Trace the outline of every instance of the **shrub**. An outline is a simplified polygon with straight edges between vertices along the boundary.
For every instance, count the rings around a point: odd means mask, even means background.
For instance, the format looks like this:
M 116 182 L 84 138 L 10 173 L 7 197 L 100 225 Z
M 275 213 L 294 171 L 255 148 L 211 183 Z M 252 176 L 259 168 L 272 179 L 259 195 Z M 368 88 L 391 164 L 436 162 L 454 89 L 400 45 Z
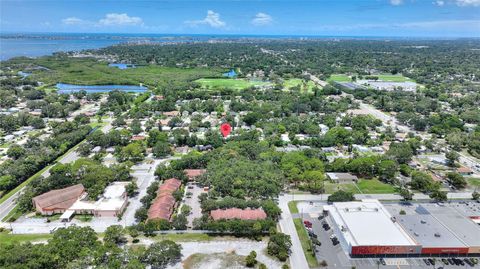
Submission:
M 257 262 L 256 258 L 257 256 L 257 255 L 255 251 L 251 251 L 249 255 L 247 256 L 245 260 L 246 262 L 246 266 L 249 267 L 254 267 Z

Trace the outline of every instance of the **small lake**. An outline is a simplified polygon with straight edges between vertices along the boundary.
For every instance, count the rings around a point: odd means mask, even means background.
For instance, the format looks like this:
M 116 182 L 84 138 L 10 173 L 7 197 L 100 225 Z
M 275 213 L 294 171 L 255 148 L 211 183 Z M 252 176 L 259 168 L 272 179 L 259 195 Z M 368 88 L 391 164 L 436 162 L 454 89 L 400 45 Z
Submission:
M 117 90 L 120 91 L 132 93 L 142 93 L 148 90 L 145 86 L 123 85 L 76 85 L 70 84 L 58 83 L 56 86 L 58 94 L 68 94 L 82 91 L 86 91 L 88 93 L 103 93 Z
M 115 67 L 122 70 L 125 69 L 131 68 L 135 68 L 136 66 L 133 64 L 116 63 L 111 63 L 107 66 L 111 67 Z
M 24 71 L 19 71 L 17 74 L 21 76 L 22 76 L 22 80 L 31 75 L 31 73 L 23 72 Z
M 237 75 L 234 69 L 232 69 L 228 72 L 222 74 L 224 75 L 222 76 L 232 78 L 236 76 L 237 76 Z

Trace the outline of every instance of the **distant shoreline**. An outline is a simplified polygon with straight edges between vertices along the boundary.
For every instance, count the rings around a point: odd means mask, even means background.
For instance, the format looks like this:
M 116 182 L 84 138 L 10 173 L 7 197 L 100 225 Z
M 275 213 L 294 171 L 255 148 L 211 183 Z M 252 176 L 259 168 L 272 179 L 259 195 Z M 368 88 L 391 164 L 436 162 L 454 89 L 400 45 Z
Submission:
M 80 51 L 90 49 L 97 49 L 124 43 L 139 44 L 169 44 L 211 42 L 254 42 L 259 41 L 272 42 L 276 40 L 293 41 L 337 41 L 360 40 L 385 41 L 424 41 L 447 40 L 467 40 L 478 41 L 480 38 L 473 37 L 469 38 L 411 37 L 352 36 L 278 35 L 245 35 L 237 34 L 233 35 L 219 34 L 135 34 L 109 33 L 14 33 L 0 33 L 0 60 L 2 61 L 17 57 L 38 57 L 50 55 L 56 52 L 63 52 Z

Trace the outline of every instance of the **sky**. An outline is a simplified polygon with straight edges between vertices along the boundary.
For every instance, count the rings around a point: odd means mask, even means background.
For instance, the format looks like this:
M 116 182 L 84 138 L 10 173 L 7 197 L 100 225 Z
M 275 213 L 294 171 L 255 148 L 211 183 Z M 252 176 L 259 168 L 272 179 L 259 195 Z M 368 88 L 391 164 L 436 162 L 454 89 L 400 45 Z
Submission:
M 480 0 L 312 0 L 306 1 L 296 0 L 200 0 L 192 1 L 178 0 L 164 1 L 118 0 L 114 1 L 106 0 L 0 0 L 0 33 L 25 32 L 116 33 L 198 34 L 290 35 L 343 36 L 387 36 L 410 37 L 480 37 Z

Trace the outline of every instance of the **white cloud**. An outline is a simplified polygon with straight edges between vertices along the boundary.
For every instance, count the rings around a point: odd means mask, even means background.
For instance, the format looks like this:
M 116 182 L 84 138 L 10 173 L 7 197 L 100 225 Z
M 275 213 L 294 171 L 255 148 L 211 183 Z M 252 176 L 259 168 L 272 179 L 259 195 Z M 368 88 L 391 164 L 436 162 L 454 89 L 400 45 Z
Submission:
M 220 19 L 220 14 L 210 10 L 207 11 L 207 15 L 203 20 L 185 21 L 186 25 L 187 24 L 195 26 L 198 25 L 208 25 L 215 28 L 222 28 L 226 26 L 226 23 Z
M 456 4 L 459 6 L 476 6 L 474 7 L 480 6 L 480 0 L 456 0 Z
M 62 20 L 63 25 L 64 24 L 69 25 L 77 25 L 84 24 L 85 22 L 85 21 L 76 17 L 69 17 Z
M 144 26 L 143 20 L 139 17 L 130 17 L 125 13 L 119 14 L 121 13 L 110 13 L 105 15 L 105 17 L 100 19 L 97 21 L 91 21 L 82 19 L 75 17 L 69 17 L 62 20 L 63 25 L 78 25 L 94 27 L 115 26 Z
M 432 3 L 436 4 L 434 5 L 440 6 L 444 6 L 445 2 L 442 0 L 438 0 Z
M 390 3 L 393 5 L 397 6 L 403 4 L 403 0 L 390 0 Z
M 251 22 L 253 25 L 260 26 L 268 25 L 272 23 L 273 22 L 273 18 L 269 15 L 265 13 L 261 12 L 260 12 L 255 15 Z
M 143 20 L 139 17 L 131 17 L 129 16 L 125 13 L 119 14 L 121 13 L 110 13 L 105 15 L 105 18 L 100 19 L 98 23 L 99 25 L 106 26 L 130 26 L 141 25 L 143 24 Z

